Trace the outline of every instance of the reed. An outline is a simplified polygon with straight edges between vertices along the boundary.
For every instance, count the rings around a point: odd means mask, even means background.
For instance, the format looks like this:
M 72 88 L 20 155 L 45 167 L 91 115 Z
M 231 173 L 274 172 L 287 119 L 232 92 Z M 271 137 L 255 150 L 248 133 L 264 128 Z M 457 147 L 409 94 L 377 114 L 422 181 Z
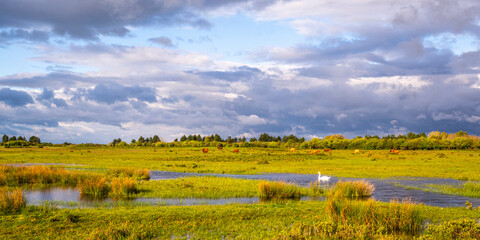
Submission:
M 260 194 L 259 198 L 262 200 L 279 200 L 294 199 L 298 199 L 302 196 L 301 189 L 297 186 L 292 184 L 288 184 L 284 182 L 278 182 L 276 181 L 272 182 L 264 181 L 259 182 L 259 190 Z
M 110 176 L 117 177 L 126 177 L 139 179 L 146 180 L 150 179 L 150 173 L 148 169 L 140 169 L 136 170 L 131 168 L 115 168 L 107 170 L 107 174 Z
M 87 196 L 95 198 L 103 198 L 107 197 L 111 189 L 110 188 L 105 177 L 101 178 L 92 178 L 83 180 L 78 186 L 79 191 L 82 196 Z
M 111 189 L 113 197 L 118 198 L 129 198 L 131 197 L 138 192 L 138 190 L 136 184 L 136 180 L 129 178 L 117 178 L 112 180 L 111 185 Z
M 370 199 L 366 201 L 362 201 L 338 198 L 328 198 L 325 209 L 326 213 L 332 222 L 345 225 L 353 224 L 354 225 L 363 225 L 381 232 L 389 234 L 401 234 L 416 235 L 421 229 L 423 220 L 415 203 L 413 203 L 409 200 L 405 200 L 401 203 L 395 200 L 390 202 L 387 206 L 383 204 Z
M 324 186 L 317 181 L 313 182 L 310 182 L 309 186 L 310 194 L 308 195 L 313 196 L 318 196 L 323 195 L 327 192 L 328 186 Z
M 12 186 L 26 184 L 43 184 L 60 183 L 65 184 L 76 185 L 81 175 L 76 172 L 68 171 L 62 168 L 49 167 L 45 166 L 21 166 L 17 167 L 11 166 L 0 166 L 0 186 Z
M 364 180 L 357 180 L 355 181 L 340 181 L 332 188 L 328 192 L 329 198 L 338 198 L 359 199 L 364 199 L 370 197 L 373 192 L 375 188 L 374 185 Z
M 8 214 L 9 213 L 14 213 L 18 212 L 23 208 L 26 206 L 26 199 L 21 189 L 17 189 L 13 190 L 10 191 L 5 188 L 0 188 L 0 212 Z

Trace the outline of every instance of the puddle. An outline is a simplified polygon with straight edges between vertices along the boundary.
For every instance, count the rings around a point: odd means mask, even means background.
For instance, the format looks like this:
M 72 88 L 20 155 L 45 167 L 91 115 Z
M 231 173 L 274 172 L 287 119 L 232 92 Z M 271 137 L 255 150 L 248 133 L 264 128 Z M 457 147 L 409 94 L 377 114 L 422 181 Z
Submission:
M 375 185 L 375 190 L 372 195 L 378 201 L 389 202 L 395 199 L 400 200 L 408 198 L 417 203 L 422 203 L 426 205 L 442 207 L 464 207 L 467 200 L 475 206 L 480 206 L 480 198 L 472 198 L 454 195 L 450 195 L 403 188 L 395 185 L 398 184 L 409 186 L 421 186 L 427 184 L 439 184 L 462 185 L 463 181 L 448 179 L 416 178 L 396 179 L 370 179 L 366 178 L 365 180 L 370 182 Z M 314 174 L 303 174 L 277 173 L 254 175 L 217 174 L 182 173 L 161 171 L 150 171 L 151 180 L 158 180 L 192 176 L 214 176 L 234 178 L 290 182 L 302 186 L 309 186 L 310 182 L 317 181 L 318 175 Z M 350 180 L 359 180 L 352 178 L 343 178 L 331 177 L 328 183 L 332 185 L 341 180 L 347 181 Z

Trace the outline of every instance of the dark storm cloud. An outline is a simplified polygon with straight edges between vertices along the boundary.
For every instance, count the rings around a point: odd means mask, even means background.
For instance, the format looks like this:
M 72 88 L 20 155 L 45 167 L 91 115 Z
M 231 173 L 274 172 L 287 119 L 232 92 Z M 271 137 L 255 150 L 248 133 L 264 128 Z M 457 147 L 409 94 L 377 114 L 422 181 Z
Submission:
M 21 0 L 6 0 L 0 2 L 0 28 L 15 28 L 17 32 L 25 29 L 49 27 L 55 35 L 84 39 L 98 39 L 98 35 L 126 36 L 129 32 L 126 26 L 159 25 L 186 25 L 198 28 L 210 28 L 210 23 L 201 17 L 197 12 L 238 4 L 248 4 L 249 1 L 243 0 L 217 1 L 201 1 L 193 2 L 182 0 L 165 1 L 161 0 L 136 0 L 132 1 L 86 0 L 65 1 L 61 0 L 39 0 L 35 1 Z M 254 3 L 252 9 L 260 9 L 275 1 L 261 1 L 261 3 Z
M 149 39 L 149 41 L 159 44 L 166 47 L 174 47 L 174 46 L 170 38 L 162 36 L 162 37 L 153 38 Z
M 12 107 L 19 107 L 24 106 L 30 103 L 34 103 L 32 97 L 26 92 L 17 90 L 13 90 L 9 88 L 3 88 L 1 89 L 0 90 L 0 101 Z
M 113 83 L 107 84 L 99 84 L 93 89 L 88 92 L 88 98 L 95 101 L 110 104 L 117 102 L 121 102 L 128 101 L 129 98 L 133 98 L 137 99 L 141 101 L 152 103 L 157 101 L 155 94 L 155 89 L 146 87 L 134 86 L 124 86 L 119 84 Z

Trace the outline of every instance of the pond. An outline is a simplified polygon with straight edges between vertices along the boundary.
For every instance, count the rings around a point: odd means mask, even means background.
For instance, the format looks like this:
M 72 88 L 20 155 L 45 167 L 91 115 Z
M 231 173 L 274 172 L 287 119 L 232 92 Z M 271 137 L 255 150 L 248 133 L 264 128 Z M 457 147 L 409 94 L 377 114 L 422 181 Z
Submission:
M 464 207 L 467 200 L 475 206 L 480 206 L 480 199 L 460 196 L 428 192 L 419 190 L 407 189 L 398 185 L 418 187 L 427 184 L 441 184 L 460 185 L 464 183 L 458 180 L 448 179 L 416 178 L 406 178 L 402 179 L 364 179 L 375 185 L 375 190 L 372 195 L 373 198 L 380 201 L 387 202 L 394 200 L 410 199 L 415 202 L 431 206 L 446 207 Z M 258 197 L 248 198 L 203 199 L 194 198 L 173 199 L 161 198 L 139 198 L 119 201 L 111 199 L 95 200 L 81 197 L 79 191 L 74 188 L 49 188 L 41 190 L 27 190 L 25 191 L 29 205 L 40 205 L 46 201 L 63 202 L 65 203 L 70 202 L 80 203 L 86 206 L 91 206 L 99 203 L 104 204 L 114 204 L 119 202 L 134 203 L 142 203 L 154 205 L 220 205 L 236 203 L 243 204 L 259 203 Z M 151 180 L 159 180 L 172 179 L 191 176 L 213 176 L 233 178 L 262 180 L 275 181 L 282 181 L 296 184 L 302 186 L 309 186 L 310 183 L 316 181 L 319 175 L 314 174 L 304 174 L 276 173 L 253 175 L 217 174 L 186 173 L 162 171 L 150 171 Z M 331 177 L 327 185 L 332 185 L 341 180 L 346 181 L 359 179 Z M 313 200 L 306 197 L 301 200 Z M 320 198 L 316 200 L 324 200 L 324 198 Z
M 376 200 L 387 202 L 395 199 L 399 200 L 406 199 L 410 199 L 415 202 L 422 203 L 426 205 L 442 207 L 456 207 L 465 206 L 465 202 L 469 201 L 475 206 L 480 206 L 480 199 L 460 196 L 429 192 L 418 190 L 408 189 L 398 186 L 398 184 L 402 185 L 418 187 L 427 184 L 438 184 L 461 185 L 463 181 L 451 179 L 430 178 L 378 179 L 371 179 L 365 178 L 365 180 L 370 182 L 375 185 L 375 190 L 372 195 Z M 151 180 L 171 179 L 175 178 L 191 176 L 213 176 L 248 179 L 253 179 L 275 181 L 282 181 L 296 184 L 302 186 L 309 186 L 310 182 L 317 181 L 318 175 L 314 174 L 302 174 L 280 173 L 274 173 L 254 175 L 217 174 L 182 173 L 162 171 L 150 171 Z M 345 181 L 352 180 L 360 180 L 352 178 L 343 178 L 331 177 L 328 183 L 332 185 L 341 180 Z

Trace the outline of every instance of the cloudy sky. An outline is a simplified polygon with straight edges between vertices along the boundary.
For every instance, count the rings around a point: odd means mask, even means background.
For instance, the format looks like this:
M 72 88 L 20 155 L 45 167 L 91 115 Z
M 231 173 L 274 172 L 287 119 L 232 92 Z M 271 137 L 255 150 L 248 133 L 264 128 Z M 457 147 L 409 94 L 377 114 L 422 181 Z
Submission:
M 133 137 L 158 135 L 168 142 L 185 134 L 258 137 L 259 133 L 266 132 L 276 136 L 293 134 L 309 138 L 341 133 L 348 137 L 369 134 L 379 135 L 435 131 L 455 132 L 461 130 L 480 136 L 480 2 L 476 0 L 339 0 L 68 0 L 1 0 L 0 8 L 0 134 L 29 136 L 35 135 L 48 142 L 89 142 L 106 143 L 119 137 L 129 142 Z

